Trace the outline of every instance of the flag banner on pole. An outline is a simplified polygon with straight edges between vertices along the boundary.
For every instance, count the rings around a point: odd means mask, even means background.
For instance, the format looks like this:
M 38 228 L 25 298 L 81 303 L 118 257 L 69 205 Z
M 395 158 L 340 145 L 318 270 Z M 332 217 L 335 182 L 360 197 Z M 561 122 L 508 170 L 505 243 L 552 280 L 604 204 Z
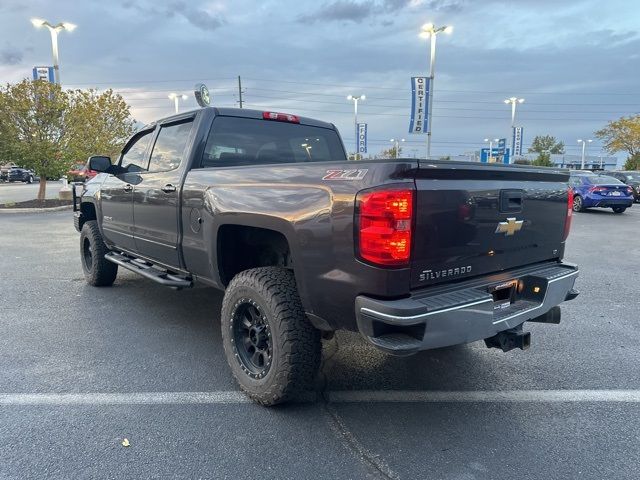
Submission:
M 513 127 L 513 153 L 514 157 L 523 155 L 522 154 L 523 132 L 523 127 Z
M 356 135 L 357 133 L 358 154 L 367 153 L 367 123 L 357 123 L 357 130 Z
M 428 104 L 430 84 L 430 77 L 411 77 L 412 100 L 411 109 L 411 115 L 409 129 L 409 133 L 422 134 L 426 134 L 428 129 L 427 126 L 427 122 L 431 120 L 427 118 L 428 114 Z
M 500 138 L 498 142 L 498 154 L 500 155 L 504 155 L 506 150 L 506 138 Z
M 42 80 L 54 83 L 54 67 L 43 66 L 45 67 L 33 67 L 33 80 Z

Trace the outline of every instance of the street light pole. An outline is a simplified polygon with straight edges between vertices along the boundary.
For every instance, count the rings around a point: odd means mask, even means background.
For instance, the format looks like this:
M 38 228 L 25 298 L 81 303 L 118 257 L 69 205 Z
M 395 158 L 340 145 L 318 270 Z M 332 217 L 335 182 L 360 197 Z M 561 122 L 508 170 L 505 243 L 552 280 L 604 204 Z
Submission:
M 582 145 L 581 165 L 581 169 L 584 170 L 585 168 L 585 159 L 586 147 L 587 143 L 590 143 L 594 140 L 590 139 L 585 140 L 579 139 L 578 138 L 577 142 Z
M 491 163 L 492 155 L 492 146 L 494 141 L 499 143 L 499 139 L 493 139 L 485 138 L 484 141 L 489 143 L 489 149 L 487 159 L 487 163 Z
M 434 82 L 436 46 L 436 40 L 437 34 L 443 32 L 449 34 L 453 31 L 453 27 L 449 26 L 435 27 L 433 23 L 428 23 L 423 25 L 420 35 L 424 38 L 430 38 L 430 51 L 429 74 L 430 83 L 429 87 L 428 98 L 427 134 L 427 158 L 429 158 L 431 150 L 432 127 L 433 117 L 432 118 Z
M 179 113 L 179 99 L 185 100 L 189 97 L 186 97 L 188 96 L 183 94 L 181 95 L 174 93 L 169 93 L 168 98 L 174 101 L 175 113 Z
M 405 142 L 405 139 L 403 138 L 399 139 L 395 139 L 393 138 L 389 140 L 394 144 L 394 158 L 397 159 L 399 155 L 399 142 Z
M 63 30 L 71 32 L 76 28 L 76 25 L 68 22 L 63 22 L 53 25 L 45 20 L 34 18 L 30 21 L 36 28 L 47 27 L 50 33 L 51 38 L 53 59 L 54 77 L 54 82 L 60 85 L 59 59 L 58 44 L 58 33 Z
M 511 97 L 504 100 L 504 104 L 511 104 L 511 126 L 512 130 L 511 135 L 511 146 L 510 157 L 513 158 L 515 157 L 515 134 L 514 136 L 515 131 L 516 105 L 521 104 L 526 100 L 523 98 Z
M 358 101 L 361 100 L 365 101 L 366 97 L 363 93 L 362 95 L 358 96 L 348 95 L 346 99 L 354 102 L 354 121 L 355 143 L 355 152 L 354 156 L 355 160 L 358 160 L 358 154 L 359 156 L 358 149 Z

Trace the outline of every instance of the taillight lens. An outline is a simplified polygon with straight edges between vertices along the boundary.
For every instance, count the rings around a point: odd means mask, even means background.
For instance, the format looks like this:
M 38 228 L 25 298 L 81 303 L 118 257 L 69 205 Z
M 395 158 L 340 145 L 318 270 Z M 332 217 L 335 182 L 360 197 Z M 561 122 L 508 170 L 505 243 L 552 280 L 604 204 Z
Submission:
M 592 186 L 589 190 L 594 193 L 601 193 L 607 191 L 607 189 L 606 187 L 602 187 Z
M 633 195 L 633 188 L 628 186 L 626 190 L 628 195 Z
M 564 231 L 563 236 L 563 241 L 567 240 L 570 230 L 572 221 L 573 213 L 573 205 L 574 193 L 572 188 L 570 186 L 567 193 L 567 211 L 566 215 Z
M 400 266 L 407 265 L 410 259 L 414 205 L 414 190 L 406 188 L 386 189 L 360 192 L 356 198 L 356 221 L 357 247 L 360 258 L 374 264 L 384 266 Z

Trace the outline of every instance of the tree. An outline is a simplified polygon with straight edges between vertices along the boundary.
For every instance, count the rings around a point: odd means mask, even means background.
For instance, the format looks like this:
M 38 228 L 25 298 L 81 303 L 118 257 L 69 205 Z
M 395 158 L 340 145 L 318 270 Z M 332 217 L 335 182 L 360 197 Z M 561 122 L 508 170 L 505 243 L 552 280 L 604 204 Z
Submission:
M 564 143 L 557 140 L 554 136 L 548 135 L 538 136 L 534 138 L 530 148 L 528 150 L 529 153 L 549 154 L 562 154 L 565 152 L 564 147 Z
M 635 116 L 623 117 L 615 121 L 611 121 L 603 128 L 595 132 L 595 136 L 603 141 L 605 150 L 612 154 L 621 151 L 626 151 L 631 159 L 640 155 L 640 115 L 633 115 Z
M 397 149 L 397 152 L 395 146 L 392 147 L 384 150 L 380 153 L 380 158 L 384 158 L 393 159 L 398 158 L 401 156 L 402 152 L 402 148 L 400 145 Z
M 135 123 L 131 118 L 128 106 L 122 97 L 109 89 L 100 95 L 94 90 L 77 90 L 69 92 L 69 112 L 67 125 L 68 133 L 65 149 L 68 157 L 72 159 L 74 163 L 83 163 L 92 155 L 104 155 L 115 158 L 128 138 L 135 132 Z
M 25 80 L 17 84 L 8 84 L 0 90 L 0 138 L 2 138 L 2 152 L 3 158 L 33 170 L 40 177 L 39 200 L 45 199 L 46 177 L 60 176 L 64 173 L 66 164 L 63 152 L 65 129 L 65 115 L 68 110 L 68 97 L 58 85 L 43 81 L 33 81 Z
M 534 159 L 531 163 L 531 165 L 537 166 L 552 167 L 554 166 L 553 162 L 551 162 L 550 155 L 549 153 L 545 152 L 541 152 L 536 159 Z
M 624 170 L 640 170 L 640 154 L 636 154 L 629 156 L 626 161 L 624 165 Z
M 62 91 L 59 85 L 43 81 L 25 80 L 19 83 L 0 88 L 0 152 L 2 158 L 31 169 L 41 178 L 37 199 L 45 199 L 47 177 L 59 177 L 65 174 L 74 163 L 84 163 L 91 154 L 115 155 L 134 130 L 134 123 L 130 116 L 129 108 L 122 98 L 110 90 L 100 94 L 92 90 Z

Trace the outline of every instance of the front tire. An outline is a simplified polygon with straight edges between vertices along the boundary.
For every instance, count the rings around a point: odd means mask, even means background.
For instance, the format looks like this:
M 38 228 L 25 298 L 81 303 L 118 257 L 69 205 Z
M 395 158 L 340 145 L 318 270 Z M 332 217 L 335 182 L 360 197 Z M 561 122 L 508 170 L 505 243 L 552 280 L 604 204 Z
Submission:
M 235 276 L 227 288 L 223 301 L 221 322 L 224 351 L 231 370 L 242 390 L 254 401 L 265 406 L 270 406 L 290 400 L 312 386 L 320 363 L 321 355 L 321 343 L 320 332 L 311 325 L 304 312 L 297 290 L 293 273 L 287 269 L 274 267 L 264 267 L 244 271 Z
M 574 195 L 573 203 L 572 207 L 574 212 L 583 212 L 584 210 L 584 203 L 582 197 L 578 195 L 576 195 L 575 197 Z
M 612 209 L 615 214 L 619 214 L 623 213 L 626 209 L 626 207 L 612 207 Z
M 109 251 L 103 240 L 96 220 L 90 220 L 85 222 L 82 228 L 80 238 L 80 251 L 82 267 L 86 282 L 90 285 L 95 286 L 111 286 L 114 282 L 117 275 L 118 265 L 108 261 L 105 256 Z
M 29 175 L 26 180 L 25 183 L 30 184 L 34 183 L 33 182 L 33 176 Z

